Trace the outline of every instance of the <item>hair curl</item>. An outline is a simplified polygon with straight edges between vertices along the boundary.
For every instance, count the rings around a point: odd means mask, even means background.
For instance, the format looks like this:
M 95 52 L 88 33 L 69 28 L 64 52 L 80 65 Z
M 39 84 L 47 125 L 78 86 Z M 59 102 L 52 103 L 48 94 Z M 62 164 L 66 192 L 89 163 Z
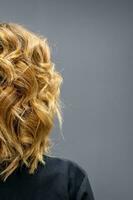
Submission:
M 45 38 L 41 35 L 28 30 L 24 25 L 13 23 L 4 23 L 0 23 L 0 166 L 3 171 L 0 173 L 2 181 L 6 181 L 7 177 L 18 167 L 24 164 L 29 168 L 29 173 L 33 174 L 38 165 L 39 160 L 44 165 L 43 155 L 49 152 L 52 143 L 49 135 L 54 123 L 54 117 L 56 114 L 59 120 L 60 128 L 62 125 L 62 114 L 60 94 L 60 88 L 63 78 L 61 74 L 55 70 L 55 64 L 52 62 L 50 49 L 47 38 Z

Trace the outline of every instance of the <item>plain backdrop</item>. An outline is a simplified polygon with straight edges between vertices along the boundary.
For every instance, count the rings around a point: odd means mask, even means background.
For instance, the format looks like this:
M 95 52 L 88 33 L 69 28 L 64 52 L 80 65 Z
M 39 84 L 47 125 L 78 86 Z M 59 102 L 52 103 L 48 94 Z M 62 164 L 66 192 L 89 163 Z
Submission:
M 94 194 L 96 200 L 133 200 L 133 103 L 133 41 L 132 43 L 133 31 L 132 19 L 133 5 L 132 1 L 124 0 L 66 0 L 22 0 L 5 0 L 0 2 L 0 21 L 14 22 L 26 25 L 31 30 L 47 37 L 50 43 L 52 51 L 52 55 L 57 69 L 61 72 L 64 78 L 61 94 L 64 105 L 63 114 L 63 130 L 64 140 L 60 131 L 58 121 L 55 119 L 55 126 L 51 135 L 55 144 L 53 148 L 53 155 L 70 159 L 75 161 L 83 167 L 87 171 Z

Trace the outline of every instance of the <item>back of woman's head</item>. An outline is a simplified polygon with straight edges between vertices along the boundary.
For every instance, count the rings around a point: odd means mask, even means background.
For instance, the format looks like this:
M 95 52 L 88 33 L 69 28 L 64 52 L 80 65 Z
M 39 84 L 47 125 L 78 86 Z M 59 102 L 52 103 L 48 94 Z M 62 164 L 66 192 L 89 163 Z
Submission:
M 63 79 L 60 73 L 56 71 L 54 63 L 52 62 L 50 49 L 47 38 L 28 30 L 27 28 L 22 25 L 14 23 L 0 23 L 0 166 L 2 166 L 1 178 L 4 182 L 10 174 L 18 167 L 24 164 L 28 167 L 30 173 L 34 173 L 39 161 L 44 164 L 43 155 L 49 152 L 52 143 L 49 135 L 54 123 L 54 115 L 58 117 L 60 125 L 62 124 L 62 115 L 60 93 L 60 87 Z

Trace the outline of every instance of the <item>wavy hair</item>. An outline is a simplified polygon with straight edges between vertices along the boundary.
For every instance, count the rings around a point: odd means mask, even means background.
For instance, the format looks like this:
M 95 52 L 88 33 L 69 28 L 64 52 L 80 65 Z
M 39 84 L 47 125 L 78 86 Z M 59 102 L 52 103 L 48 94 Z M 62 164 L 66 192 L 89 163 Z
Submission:
M 7 177 L 12 174 L 14 170 L 20 166 L 24 165 L 28 168 L 29 174 L 33 174 L 37 168 L 39 162 L 45 165 L 45 161 L 42 156 L 49 153 L 53 144 L 49 136 L 54 124 L 54 117 L 57 116 L 59 121 L 60 127 L 62 127 L 62 111 L 60 93 L 61 83 L 63 82 L 63 78 L 60 72 L 55 70 L 55 65 L 52 61 L 50 47 L 48 39 L 38 33 L 35 33 L 27 29 L 24 25 L 16 23 L 0 23 L 0 167 L 1 171 L 0 175 L 2 180 L 6 181 Z

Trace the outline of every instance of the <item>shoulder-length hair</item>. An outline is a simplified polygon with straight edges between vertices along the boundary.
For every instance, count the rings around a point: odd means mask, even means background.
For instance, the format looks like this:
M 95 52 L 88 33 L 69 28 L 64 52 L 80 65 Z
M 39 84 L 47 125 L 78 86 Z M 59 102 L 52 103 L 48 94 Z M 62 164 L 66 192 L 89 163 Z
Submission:
M 61 83 L 63 82 L 63 78 L 60 72 L 55 70 L 55 65 L 52 61 L 51 56 L 50 46 L 47 39 L 38 33 L 34 33 L 26 28 L 24 25 L 15 23 L 4 23 L 0 23 L 0 164 L 2 171 L 0 174 L 2 180 L 5 181 L 10 174 L 18 167 L 24 164 L 28 167 L 30 174 L 33 174 L 38 165 L 39 160 L 42 164 L 46 164 L 42 156 L 49 152 L 53 143 L 52 142 L 49 136 L 51 130 L 54 124 L 54 116 L 58 116 L 60 128 L 62 124 L 62 114 L 60 93 Z

